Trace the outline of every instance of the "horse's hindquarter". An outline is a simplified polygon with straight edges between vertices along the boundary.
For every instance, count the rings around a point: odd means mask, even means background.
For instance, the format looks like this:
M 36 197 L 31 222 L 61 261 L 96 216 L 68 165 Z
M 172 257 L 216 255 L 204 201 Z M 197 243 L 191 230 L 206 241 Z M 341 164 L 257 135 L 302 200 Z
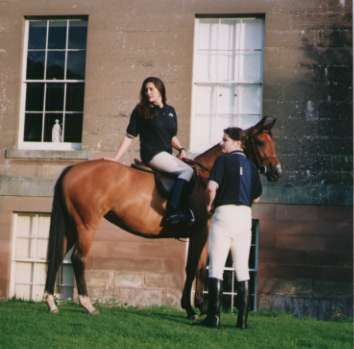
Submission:
M 152 174 L 134 169 L 118 163 L 107 161 L 95 160 L 78 164 L 71 169 L 66 176 L 64 182 L 64 186 L 65 196 L 69 198 L 68 207 L 74 206 L 77 213 L 78 217 L 84 220 L 84 224 L 88 226 L 96 226 L 101 218 L 109 212 L 117 217 L 117 222 L 121 222 L 120 226 L 133 232 L 140 233 L 147 236 L 158 236 L 161 230 L 160 224 L 165 205 L 164 201 L 158 194 L 155 189 L 154 178 Z

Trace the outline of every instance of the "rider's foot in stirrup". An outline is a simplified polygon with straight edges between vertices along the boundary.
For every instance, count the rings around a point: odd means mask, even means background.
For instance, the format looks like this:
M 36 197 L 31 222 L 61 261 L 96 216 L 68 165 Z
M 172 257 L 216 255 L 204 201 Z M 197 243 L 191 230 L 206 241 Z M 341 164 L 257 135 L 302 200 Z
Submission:
M 189 209 L 185 212 L 181 211 L 174 211 L 170 213 L 165 217 L 164 221 L 166 225 L 173 225 L 184 224 L 191 225 L 195 223 L 195 217 L 193 211 Z

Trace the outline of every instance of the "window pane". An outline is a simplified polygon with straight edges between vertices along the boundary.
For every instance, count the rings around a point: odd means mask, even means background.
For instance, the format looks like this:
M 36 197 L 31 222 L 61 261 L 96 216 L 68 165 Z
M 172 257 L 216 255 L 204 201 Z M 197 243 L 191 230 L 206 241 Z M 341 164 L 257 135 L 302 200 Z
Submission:
M 66 114 L 65 123 L 64 141 L 67 142 L 77 142 L 77 143 L 81 142 L 82 132 L 82 114 Z
M 69 111 L 83 111 L 84 89 L 84 84 L 82 83 L 69 83 L 67 84 L 66 103 L 66 110 Z
M 16 235 L 19 237 L 30 237 L 31 233 L 30 226 L 31 228 L 31 217 L 27 216 L 29 215 L 22 214 L 18 214 L 17 218 L 16 227 L 16 231 L 17 231 Z
M 27 79 L 43 79 L 44 73 L 44 63 L 45 55 L 44 51 L 38 51 L 40 52 L 35 51 L 37 52 L 28 52 L 27 61 Z
M 256 261 L 255 256 L 255 247 L 253 247 L 255 246 L 251 247 L 250 251 L 249 260 L 249 269 L 255 269 L 256 265 L 255 264 Z
M 41 141 L 42 127 L 42 114 L 30 114 L 26 113 L 25 118 L 24 141 L 30 141 L 37 142 Z
M 235 23 L 238 21 L 234 19 L 222 19 L 219 26 L 218 41 L 218 49 L 221 50 L 234 50 L 235 48 L 235 27 L 236 29 Z
M 69 28 L 69 41 L 68 48 L 71 49 L 85 49 L 86 47 L 87 26 L 87 22 L 85 21 L 70 21 Z
M 194 118 L 194 122 L 193 127 L 194 130 L 198 131 L 193 133 L 193 149 L 195 149 L 199 152 L 201 152 L 207 150 L 210 140 L 211 126 L 211 122 L 212 116 L 208 114 L 196 114 Z
M 51 49 L 65 49 L 66 33 L 66 21 L 49 21 L 49 29 L 48 48 Z
M 30 239 L 28 238 L 17 238 L 16 241 L 16 245 L 15 258 L 23 259 L 31 257 L 30 256 Z
M 218 87 L 217 98 L 217 108 L 218 114 L 234 114 L 236 111 L 236 100 L 237 96 L 235 86 L 231 85 L 232 86 L 225 85 L 221 85 Z
M 196 104 L 195 108 L 196 114 L 207 114 L 211 113 L 215 110 L 216 106 L 215 107 L 217 88 L 214 86 L 198 86 L 198 87 L 195 92 L 195 96 Z
M 85 67 L 85 55 L 86 55 L 85 51 L 80 51 L 78 52 L 68 52 L 67 71 L 67 79 L 84 79 Z
M 217 74 L 218 70 L 217 61 L 217 57 L 216 53 L 211 53 L 208 51 L 204 51 L 206 52 L 199 52 L 197 55 L 197 62 L 198 62 L 195 67 L 196 82 L 197 81 L 206 81 L 206 82 L 210 81 L 217 80 Z
M 39 221 L 38 226 L 37 237 L 46 238 L 50 237 L 49 236 L 50 220 L 50 216 L 48 215 L 39 215 Z
M 228 114 L 217 114 L 212 120 L 212 132 L 211 137 L 209 141 L 209 144 L 214 145 L 221 142 L 223 134 L 223 130 L 226 128 L 231 126 L 232 122 L 232 115 Z
M 232 52 L 226 52 L 222 54 L 219 54 L 216 61 L 217 67 L 217 81 L 221 81 L 221 82 L 233 80 L 234 74 L 233 70 L 234 68 L 233 60 L 234 62 L 234 56 Z
M 16 284 L 22 283 L 23 284 L 30 284 L 32 280 L 32 265 L 31 263 L 23 262 L 17 262 L 16 265 L 16 272 L 15 270 L 16 278 Z
M 199 19 L 198 38 L 198 44 L 197 48 L 203 50 L 207 49 L 209 50 L 213 49 L 217 49 L 218 45 L 217 34 L 218 36 L 218 24 L 219 20 L 217 19 L 201 19 L 200 21 Z
M 58 120 L 60 126 L 62 127 L 62 121 L 63 117 L 62 114 L 46 114 L 45 119 L 45 124 L 44 141 L 47 142 L 52 142 L 52 133 L 53 127 L 56 123 L 56 120 Z
M 62 279 L 62 284 L 67 286 L 68 285 L 73 285 L 73 270 L 72 265 L 63 265 L 62 270 L 63 268 Z
M 238 34 L 237 43 L 238 49 L 249 50 L 257 50 L 255 49 L 262 50 L 263 48 L 263 24 L 262 20 L 258 20 L 250 19 L 248 20 L 244 19 L 241 23 L 237 24 L 238 29 L 237 34 Z
M 29 111 L 41 111 L 43 108 L 43 100 L 44 88 L 44 84 L 40 83 L 29 83 L 27 84 L 26 97 L 26 110 Z
M 47 255 L 48 239 L 35 239 L 36 247 L 34 258 L 43 260 L 44 261 L 48 260 L 47 259 Z
M 244 129 L 246 129 L 250 127 L 255 125 L 261 119 L 261 115 L 242 115 L 241 119 L 240 117 L 241 122 L 239 126 L 240 127 Z
M 46 35 L 46 21 L 30 21 L 29 28 L 29 34 L 28 49 L 45 49 Z
M 262 52 L 248 52 L 246 53 L 240 53 L 236 55 L 235 64 L 235 72 L 236 78 L 235 76 L 236 81 L 241 82 L 262 82 L 263 78 L 262 56 Z
M 47 79 L 63 79 L 64 77 L 64 68 L 65 56 L 65 52 L 48 52 L 47 65 Z
M 59 111 L 63 110 L 64 87 L 64 84 L 56 83 L 48 84 L 47 85 L 46 106 L 46 110 L 51 111 Z
M 255 86 L 249 85 L 251 86 L 239 86 L 237 91 L 238 99 L 238 104 L 239 110 L 238 108 L 239 113 L 246 114 L 261 114 L 262 106 L 262 90 L 260 86 Z

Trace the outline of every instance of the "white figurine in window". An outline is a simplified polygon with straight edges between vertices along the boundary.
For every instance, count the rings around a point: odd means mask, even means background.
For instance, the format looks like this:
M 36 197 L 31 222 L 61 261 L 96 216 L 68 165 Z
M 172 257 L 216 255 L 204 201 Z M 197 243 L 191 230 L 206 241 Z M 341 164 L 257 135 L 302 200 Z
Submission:
M 52 142 L 61 142 L 61 127 L 59 123 L 59 119 L 57 119 L 56 118 L 55 123 L 52 128 Z

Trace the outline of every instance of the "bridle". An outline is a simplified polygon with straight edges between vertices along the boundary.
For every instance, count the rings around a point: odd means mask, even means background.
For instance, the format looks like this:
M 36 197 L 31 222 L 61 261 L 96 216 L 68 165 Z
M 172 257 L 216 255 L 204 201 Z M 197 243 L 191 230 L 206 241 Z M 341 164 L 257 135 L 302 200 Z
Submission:
M 258 150 L 257 140 L 254 135 L 247 135 L 247 137 L 245 143 L 245 152 L 248 158 L 252 159 L 252 160 L 262 174 L 266 174 L 267 172 L 267 167 L 264 163 L 263 159 L 262 159 Z

